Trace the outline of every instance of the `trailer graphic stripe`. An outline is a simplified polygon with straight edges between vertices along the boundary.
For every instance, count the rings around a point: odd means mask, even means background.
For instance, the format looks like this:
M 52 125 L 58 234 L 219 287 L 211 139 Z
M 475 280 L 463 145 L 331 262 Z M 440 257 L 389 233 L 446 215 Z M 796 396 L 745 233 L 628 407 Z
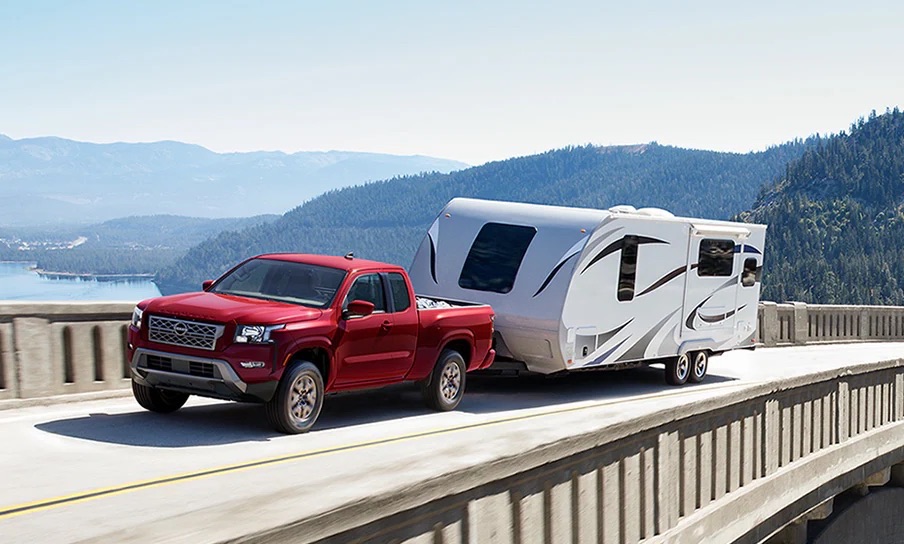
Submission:
M 666 326 L 668 321 L 681 309 L 677 308 L 670 313 L 653 327 L 621 356 L 617 360 L 617 362 L 644 359 L 646 351 L 655 336 Z
M 746 244 L 736 244 L 733 249 L 733 253 L 744 253 L 763 254 L 760 250 L 753 246 Z
M 655 290 L 685 273 L 687 269 L 687 265 L 683 265 L 668 273 L 653 284 L 638 294 L 637 297 L 642 296 Z
M 605 257 L 622 249 L 624 245 L 624 237 L 611 243 L 591 260 L 583 269 L 580 274 L 582 274 L 587 271 L 587 269 L 601 260 Z M 641 236 L 637 236 L 637 245 L 659 243 L 669 245 L 669 242 L 649 237 Z
M 431 234 L 428 232 L 428 237 L 430 245 L 430 270 L 431 276 L 434 282 L 438 284 L 436 277 L 436 252 L 435 243 Z
M 699 304 L 694 309 L 689 315 L 685 323 L 686 327 L 691 330 L 696 330 L 694 323 L 694 319 L 701 307 L 713 297 L 718 291 L 736 284 L 738 280 L 738 276 L 734 276 L 727 281 L 707 297 Z
M 605 257 L 618 251 L 622 249 L 624 241 L 623 238 L 613 242 L 607 246 L 588 263 L 581 272 L 582 274 L 591 266 L 597 262 Z
M 746 307 L 746 305 L 742 305 L 742 306 L 736 309 L 723 314 L 720 314 L 711 316 L 707 316 L 700 314 L 698 314 L 701 320 L 707 323 L 716 323 L 724 320 L 729 318 Z
M 566 263 L 568 261 L 579 254 L 581 251 L 576 251 L 566 258 L 559 263 L 550 273 L 540 287 L 533 296 L 532 298 L 537 296 L 543 291 L 544 291 L 549 284 L 555 276 Z
M 634 318 L 632 318 L 620 326 L 614 329 L 600 334 L 598 340 L 598 345 L 604 345 L 610 340 L 619 332 L 633 322 Z
M 603 363 L 606 359 L 626 342 L 630 339 L 630 336 L 620 342 L 615 346 L 607 351 L 590 363 L 583 366 L 588 367 L 599 365 Z
M 618 232 L 619 231 L 623 230 L 623 227 L 617 227 L 595 236 L 593 240 L 587 243 L 584 250 L 588 254 L 593 251 L 608 240 L 610 236 Z M 601 228 L 607 222 L 605 221 L 600 225 L 597 228 Z

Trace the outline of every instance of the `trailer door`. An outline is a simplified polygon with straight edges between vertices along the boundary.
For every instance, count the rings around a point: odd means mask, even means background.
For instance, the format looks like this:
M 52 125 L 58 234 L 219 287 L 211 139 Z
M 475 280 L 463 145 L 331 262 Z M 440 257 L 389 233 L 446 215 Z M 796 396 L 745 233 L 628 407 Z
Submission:
M 682 328 L 682 337 L 686 339 L 705 338 L 721 341 L 733 335 L 737 311 L 740 266 L 736 263 L 736 247 L 749 236 L 749 230 L 743 227 L 696 225 L 691 227 L 688 257 L 689 268 L 687 276 Z

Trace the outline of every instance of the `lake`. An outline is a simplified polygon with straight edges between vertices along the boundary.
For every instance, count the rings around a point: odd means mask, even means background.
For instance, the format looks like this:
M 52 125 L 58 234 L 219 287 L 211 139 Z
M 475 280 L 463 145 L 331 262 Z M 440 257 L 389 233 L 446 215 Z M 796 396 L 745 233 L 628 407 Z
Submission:
M 151 281 L 145 279 L 135 280 L 100 281 L 74 278 L 70 279 L 53 279 L 42 277 L 28 268 L 35 263 L 17 262 L 0 262 L 0 300 L 31 301 L 122 301 L 137 302 L 143 299 L 161 295 L 159 288 Z

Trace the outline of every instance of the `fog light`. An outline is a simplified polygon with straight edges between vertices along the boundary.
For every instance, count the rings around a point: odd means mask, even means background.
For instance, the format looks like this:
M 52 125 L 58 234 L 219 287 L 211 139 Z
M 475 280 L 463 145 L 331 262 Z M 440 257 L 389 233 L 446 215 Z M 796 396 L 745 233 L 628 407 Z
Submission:
M 244 362 L 240 362 L 239 365 L 243 368 L 249 369 L 254 368 L 261 368 L 265 367 L 265 362 L 261 361 L 248 361 Z

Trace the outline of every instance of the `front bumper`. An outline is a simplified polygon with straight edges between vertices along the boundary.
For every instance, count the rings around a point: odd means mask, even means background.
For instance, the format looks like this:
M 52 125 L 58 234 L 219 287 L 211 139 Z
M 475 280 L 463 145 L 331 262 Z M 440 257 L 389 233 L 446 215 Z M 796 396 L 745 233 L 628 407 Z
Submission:
M 199 357 L 142 348 L 136 348 L 130 363 L 132 378 L 139 384 L 219 399 L 256 402 L 265 402 L 272 398 L 278 383 L 276 380 L 250 384 L 242 380 L 231 366 L 225 361 L 220 359 Z

